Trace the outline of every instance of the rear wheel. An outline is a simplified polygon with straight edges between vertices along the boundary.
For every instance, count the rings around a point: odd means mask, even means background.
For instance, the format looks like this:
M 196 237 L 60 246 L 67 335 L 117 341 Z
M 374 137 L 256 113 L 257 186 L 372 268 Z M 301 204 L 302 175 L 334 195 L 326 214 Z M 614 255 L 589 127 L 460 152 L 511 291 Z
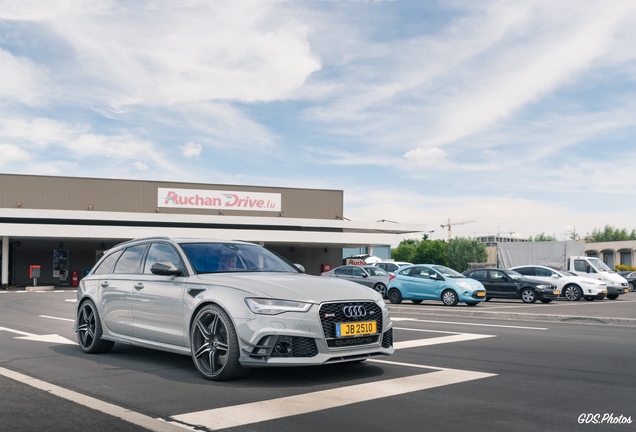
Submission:
M 80 307 L 78 311 L 77 324 L 77 336 L 78 344 L 84 352 L 93 354 L 107 352 L 113 347 L 114 342 L 102 339 L 103 334 L 101 321 L 95 304 L 90 300 L 86 300 Z
M 391 303 L 395 304 L 399 304 L 401 303 L 403 299 L 401 293 L 398 289 L 393 288 L 389 290 L 388 294 L 388 298 Z
M 458 301 L 458 297 L 456 293 L 452 290 L 446 290 L 441 294 L 441 299 L 444 305 L 449 306 L 453 306 L 457 305 Z
M 521 299 L 526 303 L 535 303 L 537 299 L 537 296 L 534 290 L 529 288 L 526 288 L 522 290 L 521 295 Z
M 582 298 L 582 293 L 581 289 L 577 286 L 573 285 L 569 285 L 565 287 L 564 288 L 564 297 L 569 301 L 578 301 Z
M 239 363 L 239 347 L 237 335 L 231 320 L 227 313 L 220 307 L 216 305 L 205 305 L 197 314 L 191 325 L 190 334 L 190 342 L 193 361 L 197 369 L 206 379 L 218 381 L 233 379 L 244 376 L 250 370 Z

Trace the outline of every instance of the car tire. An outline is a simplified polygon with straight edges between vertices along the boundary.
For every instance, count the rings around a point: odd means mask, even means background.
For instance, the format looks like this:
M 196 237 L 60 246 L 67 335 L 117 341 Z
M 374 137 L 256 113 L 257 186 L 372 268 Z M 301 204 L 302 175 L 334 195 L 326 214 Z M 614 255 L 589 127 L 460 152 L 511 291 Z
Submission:
M 586 301 L 593 301 L 596 299 L 593 297 L 584 297 Z
M 78 310 L 77 323 L 77 340 L 80 347 L 84 352 L 92 354 L 108 352 L 114 347 L 114 342 L 102 339 L 103 331 L 100 316 L 94 303 L 90 299 L 83 302 Z
M 619 294 L 610 294 L 612 295 L 607 295 L 607 298 L 610 300 L 616 300 L 619 296 Z
M 521 298 L 524 303 L 535 303 L 537 300 L 537 295 L 533 289 L 529 288 L 524 288 L 521 292 Z
M 479 303 L 477 302 L 469 302 L 465 304 L 468 306 L 475 306 Z
M 441 295 L 441 299 L 444 305 L 447 306 L 455 306 L 457 305 L 459 300 L 457 294 L 452 290 L 448 289 L 444 291 L 443 291 Z
M 629 284 L 629 291 L 633 292 L 636 291 L 636 283 L 632 281 L 630 281 Z
M 411 302 L 417 305 L 422 303 L 423 300 L 411 300 Z
M 582 295 L 582 291 L 579 286 L 573 285 L 568 285 L 563 288 L 564 296 L 568 301 L 578 301 L 581 299 Z
M 393 304 L 399 304 L 401 303 L 403 299 L 401 293 L 398 289 L 392 288 L 394 289 L 390 289 L 388 293 L 388 297 L 389 301 Z
M 554 300 L 552 299 L 542 299 L 541 302 L 545 304 L 548 304 L 552 302 Z
M 249 370 L 239 363 L 240 350 L 236 331 L 228 314 L 220 306 L 209 304 L 200 309 L 192 321 L 190 331 L 190 344 L 193 361 L 198 371 L 208 380 L 221 381 L 239 378 L 247 374 Z
M 386 298 L 386 287 L 385 285 L 381 283 L 378 283 L 372 288 L 376 291 L 384 298 Z

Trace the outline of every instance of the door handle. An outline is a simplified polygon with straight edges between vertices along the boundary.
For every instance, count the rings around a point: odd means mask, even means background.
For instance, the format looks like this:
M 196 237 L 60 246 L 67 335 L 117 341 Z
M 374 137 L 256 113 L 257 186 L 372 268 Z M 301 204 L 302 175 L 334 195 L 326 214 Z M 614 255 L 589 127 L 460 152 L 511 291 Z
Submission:
M 140 290 L 144 288 L 144 284 L 140 282 L 134 285 L 134 287 L 135 289 Z

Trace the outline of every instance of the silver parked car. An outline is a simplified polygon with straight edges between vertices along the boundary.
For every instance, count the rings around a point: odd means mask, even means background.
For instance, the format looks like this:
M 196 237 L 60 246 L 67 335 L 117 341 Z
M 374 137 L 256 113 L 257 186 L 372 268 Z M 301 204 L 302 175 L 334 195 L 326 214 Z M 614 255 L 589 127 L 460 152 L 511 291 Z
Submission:
M 373 265 L 362 266 L 350 265 L 344 265 L 322 273 L 321 276 L 333 277 L 358 283 L 374 289 L 384 297 L 386 297 L 387 289 L 391 275 L 380 268 Z
M 211 380 L 226 380 L 244 376 L 251 367 L 317 365 L 342 362 L 357 362 L 373 357 L 393 354 L 392 325 L 387 308 L 380 294 L 359 285 L 345 281 L 306 275 L 295 266 L 262 246 L 245 242 L 198 239 L 171 239 L 162 237 L 136 240 L 120 244 L 108 251 L 79 284 L 75 325 L 79 346 L 87 353 L 107 352 L 118 342 L 177 353 L 191 355 L 195 366 L 204 377 Z

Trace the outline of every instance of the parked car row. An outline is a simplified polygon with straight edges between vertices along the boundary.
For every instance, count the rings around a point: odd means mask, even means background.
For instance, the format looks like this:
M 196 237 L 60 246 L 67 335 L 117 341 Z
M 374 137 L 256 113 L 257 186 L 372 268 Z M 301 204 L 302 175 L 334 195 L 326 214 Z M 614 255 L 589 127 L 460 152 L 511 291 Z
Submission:
M 584 299 L 588 301 L 601 300 L 608 295 L 606 283 L 596 279 L 584 277 L 571 272 L 540 265 L 519 266 L 510 269 L 490 268 L 469 269 L 462 274 L 444 266 L 428 264 L 414 264 L 403 262 L 381 262 L 366 266 L 341 266 L 321 275 L 338 277 L 360 283 L 375 289 L 392 303 L 398 304 L 407 299 L 418 305 L 425 300 L 439 300 L 446 305 L 453 306 L 461 302 L 471 306 L 494 298 L 511 299 L 520 299 L 525 303 L 534 303 L 538 301 L 547 304 L 561 296 L 572 302 Z M 630 285 L 636 283 L 636 272 L 626 272 L 631 273 Z

